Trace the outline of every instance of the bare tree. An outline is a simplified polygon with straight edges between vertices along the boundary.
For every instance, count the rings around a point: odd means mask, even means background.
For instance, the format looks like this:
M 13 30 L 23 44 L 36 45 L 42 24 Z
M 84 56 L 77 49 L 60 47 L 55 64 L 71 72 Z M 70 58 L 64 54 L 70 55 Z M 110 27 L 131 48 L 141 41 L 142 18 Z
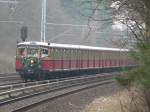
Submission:
M 117 80 L 120 84 L 121 85 L 125 87 L 131 88 L 132 86 L 140 88 L 140 91 L 143 92 L 143 98 L 144 98 L 148 108 L 148 111 L 150 111 L 150 63 L 150 0 L 106 0 L 108 1 L 110 5 L 107 7 L 106 6 L 106 10 L 110 10 L 112 16 L 110 17 L 112 18 L 107 18 L 106 20 L 102 20 L 98 18 L 95 19 L 95 16 L 93 16 L 94 15 L 96 11 L 101 11 L 98 6 L 102 3 L 103 0 L 95 0 L 96 6 L 98 7 L 96 7 L 92 9 L 93 11 L 93 15 L 89 16 L 89 20 L 101 21 L 105 21 L 107 23 L 109 19 L 113 19 L 111 20 L 116 21 L 124 25 L 128 35 L 128 37 L 130 37 L 131 42 L 135 42 L 134 43 L 129 45 L 133 45 L 134 50 L 131 53 L 132 58 L 137 62 L 138 66 L 134 69 L 123 73 L 123 76 L 117 78 Z M 132 101 L 135 107 L 136 107 L 136 111 L 143 112 L 138 110 L 138 106 L 136 105 L 140 105 L 137 101 L 136 103 L 134 98 Z M 121 43 L 122 45 L 128 43 Z M 131 89 L 128 89 L 128 90 L 132 92 Z M 89 1 L 83 1 L 86 2 L 91 2 Z M 132 112 L 134 111 L 131 108 Z M 125 41 L 128 42 L 130 41 Z

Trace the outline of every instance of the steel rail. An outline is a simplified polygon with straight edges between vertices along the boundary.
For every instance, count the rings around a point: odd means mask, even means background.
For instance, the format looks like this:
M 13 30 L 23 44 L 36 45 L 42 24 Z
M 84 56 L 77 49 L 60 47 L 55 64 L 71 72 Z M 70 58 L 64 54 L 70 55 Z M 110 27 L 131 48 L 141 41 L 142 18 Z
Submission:
M 103 75 L 105 74 L 98 76 L 84 77 L 72 79 L 68 80 L 70 79 L 55 82 L 51 82 L 50 84 L 49 80 L 47 83 L 43 84 L 36 85 L 22 88 L 12 90 L 4 92 L 1 92 L 0 94 L 0 98 L 4 98 L 5 99 L 1 99 L 0 105 L 8 104 L 8 103 L 17 101 L 23 99 L 34 96 L 35 95 L 42 94 L 48 91 L 53 91 L 59 89 L 65 88 L 68 87 L 82 84 L 86 83 L 90 83 L 94 81 L 101 81 L 105 79 L 106 80 L 110 79 L 114 75 Z M 20 98 L 20 94 L 18 98 L 13 96 L 12 94 L 16 94 L 21 93 L 22 95 Z M 42 87 L 42 88 L 46 88 L 46 91 L 42 91 L 42 92 L 39 90 L 40 91 L 36 90 Z M 32 92 L 29 95 L 28 91 Z M 24 94 L 27 93 L 28 93 L 28 95 Z M 37 93 L 34 92 L 36 91 Z M 6 100 L 7 99 L 9 100 Z
M 17 80 L 21 78 L 18 76 L 7 76 L 5 77 L 0 77 L 0 80 L 4 81 L 7 80 L 11 80 L 9 79 Z
M 20 76 L 16 73 L 0 73 L 0 86 L 4 86 L 5 85 L 17 83 L 22 82 L 22 80 Z
M 22 82 L 24 81 L 11 83 L 4 84 L 0 84 L 0 92 L 2 92 L 10 90 L 21 87 L 29 86 L 34 85 L 45 83 L 49 81 L 50 82 L 54 82 L 68 79 L 73 79 L 79 77 L 84 77 L 82 76 L 72 76 L 74 77 L 60 78 L 52 79 L 48 80 L 36 81 Z M 88 74 L 87 77 L 89 76 Z
M 47 80 L 37 81 L 33 81 L 25 83 L 23 82 L 11 84 L 5 85 L 0 85 L 0 92 L 6 90 L 4 91 L 8 91 L 14 89 L 23 87 L 36 85 L 41 84 L 48 83 L 49 82 L 53 82 L 67 80 L 80 78 L 85 77 L 89 77 L 92 75 L 88 75 L 86 76 L 78 76 L 63 78 L 61 78 L 57 79 L 59 78 L 55 79 Z M 98 75 L 97 73 L 95 76 Z
M 3 80 L 1 81 L 9 80 L 14 79 L 12 80 L 17 80 L 21 77 L 16 73 L 0 73 L 0 81 Z
M 81 86 L 79 84 L 78 86 L 76 85 L 78 87 L 70 88 L 74 86 L 71 86 L 67 88 L 61 88 L 66 90 L 62 92 L 61 90 L 56 92 L 58 93 L 57 94 L 53 96 L 47 98 L 37 102 L 24 106 L 14 110 L 11 112 L 24 112 L 29 110 L 44 103 L 46 103 L 54 100 L 58 98 L 62 97 L 75 93 L 82 91 L 86 89 L 92 88 L 98 86 L 107 84 L 115 82 L 112 80 L 104 80 L 104 81 L 92 83 L 90 85 L 89 82 L 86 86 L 86 84 Z
M 13 76 L 11 75 L 16 75 L 18 73 L 15 72 L 11 72 L 13 73 L 0 73 L 0 76 L 4 76 L 2 75 L 6 76 L 5 75 Z

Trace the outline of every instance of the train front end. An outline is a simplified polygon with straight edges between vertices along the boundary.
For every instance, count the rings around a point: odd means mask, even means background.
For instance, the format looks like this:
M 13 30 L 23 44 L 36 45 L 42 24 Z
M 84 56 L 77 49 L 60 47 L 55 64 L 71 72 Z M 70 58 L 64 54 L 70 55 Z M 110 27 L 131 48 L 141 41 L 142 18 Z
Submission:
M 41 67 L 40 52 L 40 47 L 38 46 L 33 45 L 23 44 L 18 43 L 17 45 L 16 54 L 16 71 L 19 72 L 19 73 L 23 79 L 28 80 L 28 79 L 32 80 L 40 78 L 38 77 L 41 71 Z

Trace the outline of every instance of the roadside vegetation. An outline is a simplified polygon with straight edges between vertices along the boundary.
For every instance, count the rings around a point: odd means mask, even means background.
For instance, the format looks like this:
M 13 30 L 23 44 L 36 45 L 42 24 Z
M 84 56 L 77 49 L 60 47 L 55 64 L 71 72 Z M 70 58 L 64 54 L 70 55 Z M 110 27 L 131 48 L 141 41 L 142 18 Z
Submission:
M 133 60 L 137 63 L 137 67 L 136 68 L 126 72 L 122 73 L 122 75 L 121 76 L 116 78 L 118 83 L 122 86 L 126 88 L 128 90 L 130 98 L 130 101 L 128 102 L 128 106 L 126 107 L 122 105 L 122 112 L 150 112 L 150 26 L 150 1 L 148 0 L 127 0 L 118 2 L 119 4 L 119 6 L 117 11 L 120 14 L 124 15 L 122 21 L 121 21 L 128 29 L 130 38 L 132 39 L 132 42 L 134 42 L 131 47 L 132 47 L 130 55 Z
M 93 0 L 87 1 L 86 0 L 82 2 L 94 4 L 91 8 L 93 12 L 92 15 L 89 15 L 89 21 L 101 21 L 110 22 L 110 20 L 114 20 L 112 21 L 120 24 L 124 26 L 124 32 L 127 32 L 127 37 L 129 38 L 121 39 L 121 40 L 118 45 L 122 47 L 129 48 L 130 50 L 130 56 L 137 64 L 137 66 L 133 69 L 128 71 L 122 72 L 120 76 L 116 78 L 117 81 L 119 85 L 120 85 L 128 91 L 129 99 L 130 99 L 128 102 L 128 106 L 121 103 L 121 111 L 124 112 L 150 112 L 150 1 L 148 0 L 99 0 L 91 1 Z M 97 15 L 97 13 L 103 10 L 99 7 L 104 1 L 108 3 L 109 4 L 105 9 L 105 10 L 109 10 L 109 12 L 111 16 L 110 17 L 103 20 L 99 19 Z M 119 102 L 123 102 L 123 98 L 122 100 Z

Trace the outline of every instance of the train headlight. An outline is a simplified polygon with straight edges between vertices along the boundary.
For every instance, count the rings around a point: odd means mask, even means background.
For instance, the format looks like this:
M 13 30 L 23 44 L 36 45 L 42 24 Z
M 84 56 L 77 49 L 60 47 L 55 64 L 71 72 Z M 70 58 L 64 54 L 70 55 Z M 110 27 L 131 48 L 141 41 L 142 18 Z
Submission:
M 31 60 L 30 63 L 33 64 L 34 62 L 34 60 Z

